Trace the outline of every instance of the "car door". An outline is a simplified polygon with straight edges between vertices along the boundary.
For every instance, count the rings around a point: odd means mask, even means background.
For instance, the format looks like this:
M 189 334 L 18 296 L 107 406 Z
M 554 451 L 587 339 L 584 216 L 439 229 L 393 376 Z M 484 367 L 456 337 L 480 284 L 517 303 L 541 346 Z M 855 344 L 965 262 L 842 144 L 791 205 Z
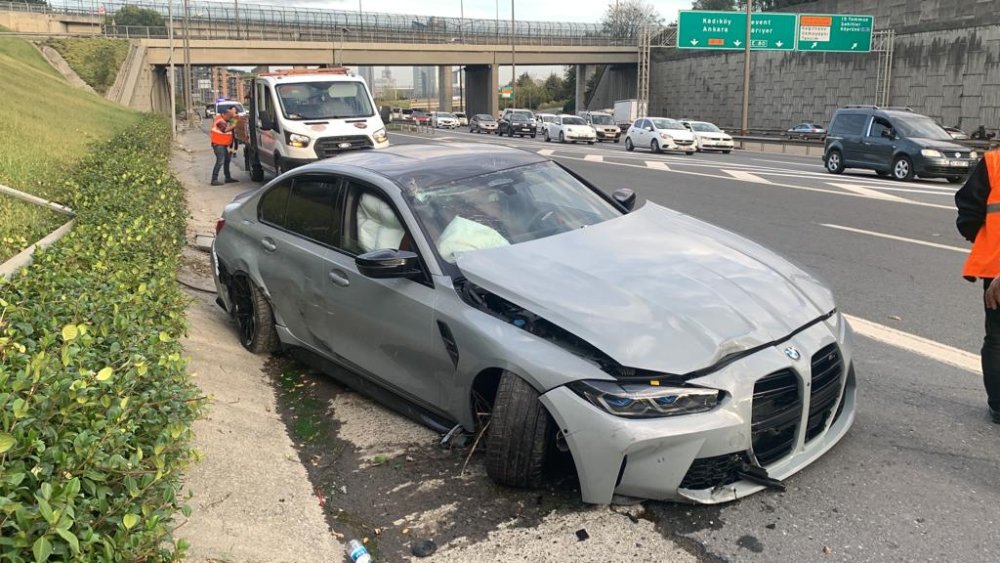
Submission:
M 843 151 L 844 163 L 847 167 L 856 167 L 865 165 L 864 145 L 861 143 L 869 123 L 869 115 L 862 113 L 846 113 L 839 116 L 836 123 L 836 132 L 831 131 L 831 135 L 840 138 Z
M 420 233 L 400 219 L 401 215 L 381 188 L 346 177 L 344 183 L 343 227 L 338 248 L 324 255 L 325 260 L 317 263 L 326 277 L 326 290 L 320 295 L 325 321 L 315 329 L 334 353 L 379 380 L 381 384 L 429 406 L 443 408 L 443 385 L 453 377 L 455 366 L 444 345 L 436 320 L 435 304 L 438 297 L 428 275 L 427 279 L 371 279 L 360 274 L 355 263 L 356 256 L 379 248 L 394 248 L 418 252 L 411 233 Z
M 343 193 L 339 178 L 313 174 L 301 174 L 271 187 L 260 199 L 258 207 L 260 257 L 258 261 L 258 271 L 269 297 L 278 322 L 300 341 L 314 346 L 318 343 L 314 327 L 323 321 L 322 311 L 317 308 L 321 295 L 327 288 L 325 273 L 315 271 L 315 264 L 339 239 Z
M 865 164 L 873 169 L 887 171 L 891 169 L 896 142 L 892 125 L 883 117 L 873 117 L 867 129 L 866 134 L 862 141 L 863 153 L 859 158 L 863 158 Z M 892 136 L 887 138 L 887 134 Z
M 638 147 L 649 147 L 649 133 L 647 129 L 651 125 L 649 121 L 645 119 L 640 119 L 634 129 L 633 144 Z
M 280 126 L 271 88 L 262 82 L 257 84 L 257 127 L 259 132 L 258 157 L 263 164 L 273 169 L 275 164 L 274 155 L 278 145 L 280 134 Z M 270 130 L 263 130 L 261 116 L 267 116 L 274 127 Z

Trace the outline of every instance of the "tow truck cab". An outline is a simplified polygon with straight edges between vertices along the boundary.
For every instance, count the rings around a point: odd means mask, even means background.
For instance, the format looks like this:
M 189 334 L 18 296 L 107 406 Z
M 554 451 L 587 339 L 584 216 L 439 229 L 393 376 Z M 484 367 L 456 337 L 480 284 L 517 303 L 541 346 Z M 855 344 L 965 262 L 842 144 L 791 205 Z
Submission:
M 345 151 L 389 146 L 386 130 L 367 85 L 362 78 L 351 73 L 345 68 L 325 69 L 295 69 L 257 75 L 247 82 L 249 112 L 247 138 L 244 145 L 244 160 L 252 180 L 261 182 L 265 170 L 277 175 L 300 165 L 334 156 Z

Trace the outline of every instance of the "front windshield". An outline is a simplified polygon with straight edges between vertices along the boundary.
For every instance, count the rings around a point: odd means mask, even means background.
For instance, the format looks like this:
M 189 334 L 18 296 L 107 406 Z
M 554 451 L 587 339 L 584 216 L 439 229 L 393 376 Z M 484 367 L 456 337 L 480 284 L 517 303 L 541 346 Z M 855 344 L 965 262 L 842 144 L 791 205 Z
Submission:
M 512 112 L 511 121 L 529 121 L 533 119 L 533 115 L 529 112 Z
M 374 113 L 367 91 L 363 83 L 351 81 L 331 81 L 329 82 L 310 82 L 283 84 L 277 86 L 277 94 L 286 118 L 296 120 L 335 119 L 371 117 Z
M 231 103 L 221 103 L 217 105 L 217 113 L 225 113 L 231 107 L 235 107 L 238 113 L 242 114 L 245 110 L 241 103 L 229 102 Z
M 422 225 L 429 240 L 433 242 L 442 258 L 452 264 L 459 253 L 523 243 L 600 223 L 622 215 L 619 210 L 554 163 L 543 162 L 459 180 L 440 185 L 410 190 L 405 195 Z
M 565 125 L 586 125 L 586 122 L 582 118 L 576 117 L 564 117 L 561 122 Z
M 492 117 L 492 116 L 484 114 L 479 114 L 475 117 L 480 121 L 486 121 L 491 122 L 496 120 Z
M 705 122 L 692 122 L 690 123 L 692 130 L 699 132 L 722 132 L 719 128 L 713 124 Z
M 687 129 L 680 122 L 673 119 L 663 118 L 652 118 L 651 120 L 654 125 L 657 129 L 677 130 L 678 129 L 683 130 Z
M 915 115 L 904 117 L 895 117 L 892 121 L 896 129 L 903 137 L 914 138 L 923 138 L 933 140 L 952 140 L 952 137 L 938 124 L 928 117 Z
M 448 112 L 438 112 L 437 115 L 438 117 L 449 118 L 453 118 L 457 117 L 453 114 Z
M 555 117 L 554 115 L 541 115 L 539 116 L 542 121 L 547 123 L 552 122 L 554 121 Z
M 602 125 L 614 125 L 614 121 L 610 116 L 606 115 L 592 115 L 591 118 L 593 124 Z

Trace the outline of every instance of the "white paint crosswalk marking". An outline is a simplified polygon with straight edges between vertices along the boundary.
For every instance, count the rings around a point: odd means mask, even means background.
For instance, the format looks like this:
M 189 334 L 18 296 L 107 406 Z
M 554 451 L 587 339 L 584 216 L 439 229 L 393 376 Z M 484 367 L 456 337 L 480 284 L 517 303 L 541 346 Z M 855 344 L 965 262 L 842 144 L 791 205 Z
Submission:
M 584 160 L 586 161 L 595 162 L 603 162 L 605 158 L 601 155 L 592 154 L 588 154 L 584 156 Z
M 889 201 L 903 202 L 908 200 L 904 198 L 882 192 L 868 187 L 855 184 L 843 183 L 827 182 L 829 185 L 850 191 L 857 194 L 874 199 L 879 199 Z
M 969 249 L 914 239 L 883 233 L 832 224 L 821 224 L 821 226 L 839 230 L 881 238 L 898 241 L 930 247 L 958 252 L 965 254 L 969 253 Z
M 665 162 L 661 161 L 645 161 L 646 167 L 657 170 L 666 171 L 671 171 L 671 169 Z
M 549 156 L 553 154 L 555 150 L 549 149 L 541 149 L 537 151 L 537 154 L 544 156 Z
M 756 183 L 771 184 L 771 181 L 752 173 L 741 170 L 736 170 L 724 169 L 721 171 L 739 180 Z
M 976 374 L 981 373 L 981 362 L 980 357 L 972 353 L 925 338 L 857 317 L 844 315 L 854 329 L 856 333 L 876 341 L 962 369 Z

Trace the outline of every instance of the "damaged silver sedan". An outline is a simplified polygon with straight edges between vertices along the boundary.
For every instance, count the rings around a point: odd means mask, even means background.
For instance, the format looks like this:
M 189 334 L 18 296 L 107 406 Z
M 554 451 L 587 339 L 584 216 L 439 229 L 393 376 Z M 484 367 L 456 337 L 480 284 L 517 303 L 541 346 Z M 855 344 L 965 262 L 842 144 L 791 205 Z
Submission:
M 650 202 L 634 211 L 635 194 L 625 188 L 609 196 L 553 161 L 532 153 L 496 146 L 410 145 L 349 154 L 296 169 L 226 206 L 212 252 L 220 305 L 234 316 L 243 346 L 256 353 L 290 348 L 347 383 L 439 430 L 485 431 L 487 472 L 498 483 L 522 488 L 540 485 L 550 458 L 560 449 L 571 452 L 585 502 L 604 503 L 636 498 L 719 504 L 774 486 L 823 455 L 845 435 L 856 417 L 852 332 L 826 286 L 774 253 L 731 233 Z

